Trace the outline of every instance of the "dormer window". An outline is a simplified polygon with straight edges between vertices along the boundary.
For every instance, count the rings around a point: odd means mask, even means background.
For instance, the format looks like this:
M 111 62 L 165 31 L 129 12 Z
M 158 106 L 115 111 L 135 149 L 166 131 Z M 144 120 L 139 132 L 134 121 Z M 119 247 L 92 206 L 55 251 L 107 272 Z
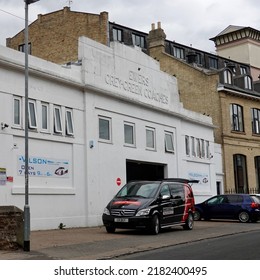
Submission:
M 224 77 L 224 83 L 227 84 L 232 84 L 232 74 L 230 70 L 227 69 L 223 71 L 225 72 L 223 73 Z
M 185 58 L 185 53 L 183 48 L 178 47 L 174 46 L 173 49 L 173 54 L 176 58 L 183 59 Z
M 122 42 L 123 40 L 123 31 L 121 29 L 113 28 L 113 40 L 116 41 Z
M 140 35 L 134 34 L 132 34 L 132 37 L 133 45 L 137 46 L 144 49 L 145 47 L 145 37 Z
M 218 59 L 213 57 L 209 57 L 209 68 L 218 69 Z
M 246 75 L 244 78 L 244 82 L 245 88 L 246 89 L 252 90 L 252 78 L 250 76 Z

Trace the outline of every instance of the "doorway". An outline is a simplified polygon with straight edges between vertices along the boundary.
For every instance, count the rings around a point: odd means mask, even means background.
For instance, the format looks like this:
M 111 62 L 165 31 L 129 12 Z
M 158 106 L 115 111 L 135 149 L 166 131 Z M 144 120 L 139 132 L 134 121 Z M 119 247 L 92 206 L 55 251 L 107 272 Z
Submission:
M 127 182 L 131 181 L 132 180 L 160 180 L 164 178 L 164 172 L 165 166 L 164 164 L 160 164 L 148 162 L 133 161 L 127 160 L 126 163 L 126 176 Z

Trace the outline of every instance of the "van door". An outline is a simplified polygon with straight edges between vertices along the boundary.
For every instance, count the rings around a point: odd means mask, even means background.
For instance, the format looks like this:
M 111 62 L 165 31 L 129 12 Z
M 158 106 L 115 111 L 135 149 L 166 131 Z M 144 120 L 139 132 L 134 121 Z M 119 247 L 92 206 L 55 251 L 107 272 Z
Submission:
M 174 212 L 174 208 L 172 202 L 171 196 L 170 189 L 168 184 L 164 184 L 161 188 L 159 195 L 159 212 L 161 215 L 161 225 L 164 226 L 162 225 L 172 224 L 173 222 Z
M 181 222 L 184 214 L 185 208 L 185 196 L 184 187 L 182 184 L 176 183 L 171 183 L 170 186 L 171 195 L 172 199 L 172 202 L 174 210 L 173 222 L 176 223 L 177 223 Z

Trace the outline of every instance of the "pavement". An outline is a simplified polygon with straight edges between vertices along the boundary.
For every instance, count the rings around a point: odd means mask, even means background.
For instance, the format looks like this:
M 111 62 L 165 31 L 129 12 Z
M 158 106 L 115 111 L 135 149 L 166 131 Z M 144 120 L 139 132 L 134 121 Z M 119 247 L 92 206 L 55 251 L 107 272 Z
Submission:
M 197 221 L 192 231 L 183 230 L 182 227 L 175 227 L 165 230 L 158 235 L 150 235 L 143 231 L 129 230 L 118 230 L 113 234 L 108 234 L 103 226 L 98 227 L 78 228 L 70 228 L 50 230 L 32 231 L 30 237 L 30 251 L 26 252 L 21 249 L 10 251 L 6 251 L 0 250 L 0 260 L 95 260 L 116 259 L 122 256 L 131 254 L 137 252 L 141 252 L 181 244 L 207 239 L 230 235 L 238 233 L 251 231 L 260 230 L 260 223 L 249 223 L 245 224 L 234 221 Z

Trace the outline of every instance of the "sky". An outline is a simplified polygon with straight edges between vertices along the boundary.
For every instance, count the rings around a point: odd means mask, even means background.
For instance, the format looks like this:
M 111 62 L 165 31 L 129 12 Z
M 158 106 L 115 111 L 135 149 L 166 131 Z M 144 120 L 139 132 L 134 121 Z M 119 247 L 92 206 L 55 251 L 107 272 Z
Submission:
M 259 0 L 142 0 L 41 0 L 37 2 L 29 5 L 29 24 L 37 19 L 37 14 L 45 14 L 62 9 L 66 6 L 70 6 L 71 11 L 99 14 L 104 11 L 109 12 L 109 21 L 147 33 L 151 30 L 151 23 L 161 22 L 161 26 L 165 33 L 167 39 L 182 44 L 205 51 L 215 53 L 215 47 L 214 42 L 209 39 L 217 35 L 230 25 L 247 26 L 260 30 L 260 11 Z M 25 5 L 23 0 L 0 0 L 0 44 L 5 46 L 7 37 L 12 37 L 24 29 Z

